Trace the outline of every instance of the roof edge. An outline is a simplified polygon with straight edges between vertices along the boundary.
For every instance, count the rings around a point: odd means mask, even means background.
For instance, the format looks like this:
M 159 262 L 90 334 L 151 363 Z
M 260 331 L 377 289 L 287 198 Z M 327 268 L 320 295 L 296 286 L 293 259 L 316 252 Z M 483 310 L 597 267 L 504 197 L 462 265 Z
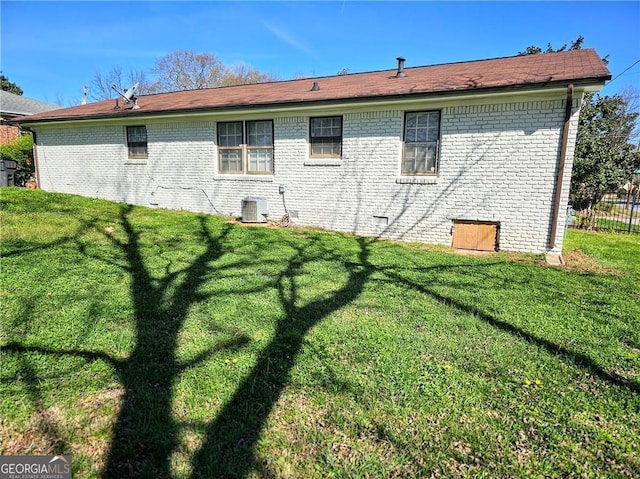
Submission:
M 318 76 L 304 76 L 296 78 L 281 80 L 275 80 L 257 83 L 261 85 L 278 84 L 293 82 L 303 80 L 319 80 L 332 78 L 354 76 L 376 74 L 388 72 L 394 76 L 398 68 L 387 68 L 383 69 L 373 70 L 368 71 L 348 73 L 340 75 L 338 74 Z M 465 60 L 450 62 L 437 63 L 425 65 L 407 66 L 404 67 L 405 72 L 410 72 L 411 70 L 429 67 L 436 67 L 488 62 L 529 56 L 533 55 L 525 55 L 517 54 L 512 55 L 474 60 Z M 220 90 L 241 87 L 246 85 L 227 85 L 200 89 L 203 91 Z M 193 90 L 177 90 L 179 91 L 153 93 L 145 95 L 140 96 L 148 97 Z M 534 55 L 536 56 L 543 56 L 561 54 L 565 54 L 570 51 L 565 51 L 561 52 L 547 52 Z M 597 51 L 593 48 L 584 48 L 579 51 L 593 51 L 597 56 Z M 607 80 L 612 79 L 610 74 Z
M 175 116 L 181 114 L 187 115 L 207 112 L 216 113 L 224 111 L 234 112 L 240 110 L 260 110 L 268 108 L 278 108 L 314 106 L 318 105 L 335 106 L 370 102 L 379 103 L 407 100 L 429 99 L 445 97 L 470 97 L 481 95 L 518 93 L 522 94 L 538 92 L 559 88 L 566 88 L 570 83 L 576 87 L 597 86 L 604 85 L 604 79 L 598 77 L 591 79 L 576 81 L 556 81 L 495 87 L 478 88 L 471 90 L 447 90 L 436 92 L 427 92 L 377 96 L 350 97 L 331 99 L 264 103 L 247 105 L 236 105 L 213 107 L 182 108 L 166 110 L 145 111 L 141 109 L 135 110 L 126 110 L 132 114 L 122 114 L 121 110 L 118 115 L 111 114 L 79 115 L 62 118 L 48 118 L 29 121 L 29 117 L 18 118 L 8 121 L 12 124 L 29 125 L 85 121 L 138 119 L 148 117 L 154 117 Z

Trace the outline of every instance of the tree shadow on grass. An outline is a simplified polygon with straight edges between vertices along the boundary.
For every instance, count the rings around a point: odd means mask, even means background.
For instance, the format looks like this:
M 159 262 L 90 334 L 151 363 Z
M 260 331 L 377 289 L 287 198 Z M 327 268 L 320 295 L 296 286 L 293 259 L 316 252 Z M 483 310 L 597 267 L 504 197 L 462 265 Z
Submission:
M 463 313 L 469 313 L 498 330 L 506 332 L 516 337 L 528 342 L 583 368 L 595 376 L 608 383 L 640 394 L 640 384 L 613 372 L 608 371 L 597 363 L 588 355 L 573 351 L 546 339 L 528 332 L 506 321 L 485 312 L 476 306 L 440 293 L 436 289 L 406 278 L 391 268 L 386 268 L 383 270 L 388 282 L 409 288 L 431 297 L 438 302 Z M 472 267 L 465 264 L 465 268 Z M 481 266 L 486 268 L 486 263 Z M 451 268 L 447 265 L 446 269 Z
M 242 334 L 220 342 L 187 362 L 182 362 L 177 358 L 178 337 L 191 306 L 207 299 L 210 295 L 199 292 L 213 270 L 211 265 L 225 253 L 223 243 L 231 226 L 224 227 L 216 237 L 208 230 L 204 216 L 200 218 L 200 239 L 205 249 L 186 268 L 173 272 L 168 271 L 159 279 L 154 278 L 143 256 L 140 235 L 134 228 L 129 218 L 132 206 L 124 206 L 120 213 L 120 223 L 126 238 L 121 240 L 110 234 L 106 235 L 124 259 L 123 264 L 108 258 L 95 258 L 123 269 L 130 277 L 130 294 L 134 309 L 135 342 L 133 351 L 126 359 L 120 359 L 104 352 L 78 349 L 64 351 L 35 346 L 25 346 L 11 341 L 3 350 L 23 353 L 30 352 L 55 356 L 71 356 L 83 358 L 87 361 L 101 360 L 111 364 L 125 392 L 115 426 L 102 476 L 107 478 L 150 477 L 171 478 L 170 457 L 177 445 L 179 426 L 172 416 L 173 390 L 174 382 L 183 371 L 204 361 L 220 350 L 236 350 L 248 343 L 249 338 Z M 82 254 L 89 255 L 80 243 L 78 247 Z M 38 400 L 35 392 L 31 391 L 34 401 Z
M 306 248 L 296 247 L 297 252 L 280 275 L 277 284 L 279 298 L 284 314 L 277 324 L 273 339 L 261 352 L 252 370 L 241 382 L 233 395 L 207 428 L 205 441 L 193 460 L 192 478 L 213 478 L 244 477 L 256 470 L 265 475 L 269 474 L 255 456 L 257 441 L 269 415 L 289 381 L 289 376 L 307 333 L 327 316 L 352 302 L 360 295 L 374 270 L 368 260 L 370 239 L 356 238 L 359 248 L 358 261 L 344 264 L 348 277 L 344 285 L 328 297 L 300 305 L 301 301 L 297 281 L 305 264 L 315 260 L 331 260 L 333 252 L 325 250 L 320 253 L 310 254 Z
M 11 247 L 5 251 L 2 251 L 2 256 L 5 257 L 17 256 L 37 251 L 45 250 L 50 248 L 54 248 L 68 243 L 72 243 L 78 240 L 81 236 L 95 227 L 97 223 L 97 219 L 91 219 L 87 221 L 80 220 L 81 224 L 77 229 L 74 234 L 62 236 L 57 240 L 45 243 L 40 243 L 33 241 L 29 242 L 25 241 L 12 241 Z
M 309 331 L 334 312 L 350 304 L 360 295 L 375 273 L 379 281 L 413 289 L 455 310 L 472 314 L 491 326 L 514 335 L 578 365 L 611 384 L 639 392 L 638 384 L 606 371 L 587 356 L 564 348 L 542 337 L 535 336 L 475 306 L 440 293 L 426 281 L 406 278 L 394 267 L 373 266 L 369 260 L 371 240 L 355 237 L 358 246 L 357 259 L 348 262 L 340 253 L 322 247 L 313 235 L 301 247 L 300 242 L 290 244 L 295 251 L 273 284 L 277 290 L 282 316 L 276 325 L 272 340 L 260 353 L 253 368 L 238 385 L 233 395 L 217 413 L 215 419 L 207 425 L 203 444 L 192 459 L 192 478 L 246 477 L 251 473 L 270 474 L 255 454 L 258 440 L 269 416 L 290 380 L 290 374 Z M 173 273 L 167 271 L 161 279 L 155 279 L 142 254 L 141 238 L 129 219 L 130 207 L 122 207 L 120 222 L 126 237 L 122 240 L 109 236 L 125 263 L 110 262 L 124 269 L 131 278 L 131 296 L 135 311 L 135 347 L 127 358 L 119 359 L 98 351 L 58 351 L 10 343 L 5 349 L 20 352 L 31 351 L 55 355 L 76 355 L 89 361 L 105 360 L 113 366 L 125 391 L 122 407 L 117 418 L 103 477 L 110 478 L 141 477 L 171 477 L 170 457 L 177 448 L 180 425 L 172 416 L 174 383 L 184 370 L 206 360 L 219 350 L 240 348 L 249 341 L 243 336 L 220 342 L 187 363 L 181 363 L 177 358 L 178 339 L 190 307 L 211 297 L 199 291 L 215 270 L 213 263 L 225 254 L 224 242 L 231 227 L 227 225 L 215 236 L 208 230 L 205 218 L 200 218 L 200 237 L 205 250 L 185 268 Z M 317 261 L 340 263 L 347 276 L 346 281 L 328 296 L 306 302 L 301 286 L 306 265 Z M 415 273 L 420 276 L 435 270 L 452 270 L 458 265 L 433 265 Z
M 199 292 L 200 287 L 208 278 L 211 264 L 224 254 L 222 243 L 229 231 L 229 226 L 225 227 L 217 237 L 213 236 L 207 228 L 204 217 L 200 217 L 200 236 L 205 249 L 188 267 L 181 271 L 184 277 L 169 298 L 166 293 L 179 274 L 169 272 L 159 281 L 154 280 L 141 252 L 140 235 L 136 232 L 128 218 L 130 207 L 121 212 L 121 223 L 126 235 L 126 241 L 112 240 L 125 256 L 131 278 L 131 294 L 135 311 L 135 347 L 127 359 L 122 362 L 119 372 L 122 385 L 125 391 L 123 403 L 117 419 L 109 453 L 103 476 L 108 477 L 170 477 L 170 455 L 177 445 L 178 432 L 176 424 L 172 417 L 173 384 L 183 370 L 205 360 L 212 354 L 222 348 L 238 348 L 247 342 L 249 338 L 241 337 L 211 349 L 186 365 L 180 363 L 176 355 L 179 335 L 191 304 L 206 300 L 208 296 Z
M 19 371 L 25 385 L 26 392 L 32 405 L 38 412 L 33 418 L 29 427 L 34 427 L 50 449 L 53 454 L 64 454 L 69 451 L 69 447 L 59 430 L 54 418 L 51 418 L 51 414 L 43 407 L 43 399 L 39 385 L 38 386 L 39 379 L 29 362 L 25 356 L 18 357 Z
M 211 236 L 202 218 L 200 235 L 207 249 L 181 272 L 185 276 L 170 298 L 166 298 L 168 288 L 176 281 L 177 273 L 168 273 L 160 280 L 154 280 L 142 256 L 140 238 L 128 218 L 129 208 L 124 208 L 121 215 L 121 224 L 127 240 L 110 239 L 125 257 L 124 265 L 104 257 L 99 259 L 125 269 L 131 277 L 131 294 L 135 311 L 135 348 L 126 359 L 118 359 L 99 351 L 59 351 L 51 349 L 8 344 L 5 349 L 18 352 L 36 352 L 50 355 L 83 357 L 87 361 L 104 360 L 113 366 L 125 391 L 122 407 L 117 418 L 103 477 L 171 477 L 170 458 L 177 446 L 179 424 L 172 418 L 172 393 L 174 381 L 186 367 L 190 367 L 222 349 L 239 349 L 249 340 L 244 336 L 220 344 L 186 364 L 180 364 L 176 357 L 177 342 L 189 306 L 207 299 L 197 291 L 212 271 L 211 264 L 224 254 L 222 243 L 228 233 L 228 226 L 217 237 Z M 304 246 L 290 244 L 295 252 L 274 282 L 283 314 L 276 326 L 273 338 L 260 354 L 252 370 L 237 387 L 234 394 L 207 427 L 204 444 L 193 459 L 193 478 L 244 477 L 250 472 L 265 469 L 255 458 L 255 448 L 261 431 L 269 415 L 289 380 L 289 375 L 308 331 L 329 315 L 352 302 L 361 293 L 374 269 L 368 261 L 370 239 L 356 238 L 358 247 L 357 260 L 350 262 L 335 252 L 321 246 L 316 238 L 310 238 Z M 298 282 L 306 265 L 314 261 L 339 262 L 348 273 L 344 285 L 326 297 L 302 304 Z

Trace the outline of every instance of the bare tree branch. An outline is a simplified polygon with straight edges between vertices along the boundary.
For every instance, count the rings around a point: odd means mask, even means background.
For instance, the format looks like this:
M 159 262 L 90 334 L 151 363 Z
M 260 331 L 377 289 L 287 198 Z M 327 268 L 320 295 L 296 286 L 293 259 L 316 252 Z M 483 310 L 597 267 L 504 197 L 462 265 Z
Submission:
M 152 93 L 149 83 L 143 70 L 137 70 L 132 68 L 125 72 L 121 66 L 117 65 L 104 72 L 102 71 L 96 71 L 92 79 L 89 84 L 89 98 L 94 101 L 100 101 L 114 98 L 118 94 L 110 87 L 114 83 L 120 91 L 126 90 L 136 83 L 139 84 L 137 90 L 139 94 Z

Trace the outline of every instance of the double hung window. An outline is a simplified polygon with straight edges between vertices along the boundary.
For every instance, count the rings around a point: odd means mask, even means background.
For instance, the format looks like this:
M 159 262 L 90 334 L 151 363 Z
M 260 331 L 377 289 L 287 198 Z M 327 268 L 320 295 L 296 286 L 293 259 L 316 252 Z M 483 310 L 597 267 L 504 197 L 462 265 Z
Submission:
M 147 135 L 146 126 L 127 126 L 126 130 L 128 153 L 128 158 L 148 158 L 147 143 Z
M 310 156 L 320 158 L 340 158 L 342 153 L 342 116 L 335 116 L 333 117 L 320 117 L 310 118 Z
M 241 174 L 245 173 L 258 174 L 273 174 L 273 120 L 268 120 L 253 121 L 219 122 L 217 126 L 218 135 L 219 169 L 220 173 L 232 173 Z
M 414 112 L 406 113 L 405 118 L 404 145 L 404 155 L 402 167 L 402 175 L 437 175 L 440 126 L 440 111 L 427 111 L 425 112 Z

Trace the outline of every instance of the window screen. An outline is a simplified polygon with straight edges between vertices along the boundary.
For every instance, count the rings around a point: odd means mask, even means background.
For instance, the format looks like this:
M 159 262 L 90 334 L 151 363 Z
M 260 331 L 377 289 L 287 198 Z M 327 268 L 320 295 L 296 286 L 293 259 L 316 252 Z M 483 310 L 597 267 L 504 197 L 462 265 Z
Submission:
M 129 158 L 147 158 L 148 153 L 147 150 L 147 135 L 146 126 L 126 126 L 127 138 L 128 154 Z
M 310 131 L 311 157 L 341 157 L 342 135 L 342 117 L 322 117 L 310 119 Z
M 405 140 L 403 166 L 403 174 L 408 175 L 414 175 L 437 174 L 437 159 L 440 124 L 440 111 L 430 111 L 428 112 L 419 112 L 407 113 L 405 117 Z

